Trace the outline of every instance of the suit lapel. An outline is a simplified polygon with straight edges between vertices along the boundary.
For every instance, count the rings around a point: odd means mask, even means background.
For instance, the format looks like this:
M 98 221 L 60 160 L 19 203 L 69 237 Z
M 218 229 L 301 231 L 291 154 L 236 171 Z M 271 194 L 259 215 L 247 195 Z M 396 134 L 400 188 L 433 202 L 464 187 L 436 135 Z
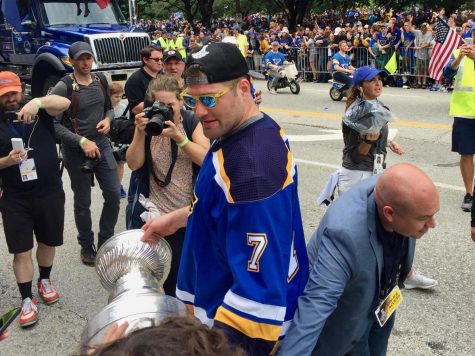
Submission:
M 375 255 L 377 261 L 378 275 L 378 290 L 380 290 L 380 284 L 383 266 L 383 250 L 382 245 L 379 241 L 377 236 L 376 223 L 376 206 L 374 198 L 374 191 L 372 191 L 368 197 L 368 206 L 367 210 L 368 214 L 368 227 L 370 235 L 369 237 L 371 246 Z

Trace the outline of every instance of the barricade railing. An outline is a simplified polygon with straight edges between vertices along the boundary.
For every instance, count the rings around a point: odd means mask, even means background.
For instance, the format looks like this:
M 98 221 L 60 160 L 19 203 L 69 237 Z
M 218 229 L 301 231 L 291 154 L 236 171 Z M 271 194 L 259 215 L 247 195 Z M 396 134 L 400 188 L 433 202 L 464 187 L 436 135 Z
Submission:
M 304 80 L 325 82 L 331 78 L 331 58 L 339 50 L 335 47 L 324 47 L 302 48 L 293 47 L 284 51 L 287 60 L 295 62 L 299 73 L 299 77 Z M 429 60 L 422 60 L 415 57 L 415 52 L 412 48 L 406 51 L 404 48 L 399 48 L 396 52 L 396 60 L 397 68 L 395 72 L 392 76 L 393 81 L 397 86 L 412 85 L 419 83 L 426 83 L 428 78 L 428 70 Z M 370 65 L 383 70 L 393 55 L 395 49 L 387 49 L 383 52 L 374 47 L 370 51 L 367 47 L 361 46 L 352 48 L 348 53 L 350 57 L 352 65 L 357 68 L 366 65 Z M 265 55 L 255 54 L 247 56 L 246 60 L 250 69 L 258 71 L 264 71 L 262 62 Z

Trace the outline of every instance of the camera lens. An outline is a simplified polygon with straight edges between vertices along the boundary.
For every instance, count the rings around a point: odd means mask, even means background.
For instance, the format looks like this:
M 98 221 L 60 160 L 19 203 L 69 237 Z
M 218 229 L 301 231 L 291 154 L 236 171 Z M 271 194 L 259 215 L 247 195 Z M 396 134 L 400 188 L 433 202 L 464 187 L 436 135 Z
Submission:
M 163 115 L 159 114 L 154 114 L 150 119 L 146 126 L 145 130 L 147 134 L 153 136 L 157 136 L 161 134 L 163 130 L 164 126 L 164 119 Z

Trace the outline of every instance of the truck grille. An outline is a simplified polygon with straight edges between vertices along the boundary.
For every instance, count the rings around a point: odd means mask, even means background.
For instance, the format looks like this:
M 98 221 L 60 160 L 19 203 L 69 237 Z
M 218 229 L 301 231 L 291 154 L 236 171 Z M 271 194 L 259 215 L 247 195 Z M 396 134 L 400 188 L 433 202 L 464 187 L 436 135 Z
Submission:
M 110 37 L 112 38 L 102 38 L 94 39 L 93 44 L 95 48 L 97 57 L 96 59 L 99 64 L 111 64 L 120 63 L 139 62 L 141 61 L 140 54 L 141 49 L 150 44 L 150 38 L 143 36 L 145 37 L 127 37 L 122 40 L 118 38 Z

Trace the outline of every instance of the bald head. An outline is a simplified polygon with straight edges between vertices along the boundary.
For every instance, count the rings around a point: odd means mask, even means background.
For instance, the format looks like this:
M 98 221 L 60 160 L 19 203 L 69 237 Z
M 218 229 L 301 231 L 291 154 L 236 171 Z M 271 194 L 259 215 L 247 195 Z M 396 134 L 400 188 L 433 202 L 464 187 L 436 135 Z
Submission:
M 435 227 L 435 222 L 434 217 L 440 207 L 438 191 L 429 176 L 419 168 L 411 164 L 405 163 L 401 163 L 393 166 L 386 170 L 381 176 L 377 182 L 375 188 L 375 199 L 381 221 L 386 230 L 391 231 L 395 231 L 405 236 L 409 236 L 418 238 L 427 232 L 429 228 Z

